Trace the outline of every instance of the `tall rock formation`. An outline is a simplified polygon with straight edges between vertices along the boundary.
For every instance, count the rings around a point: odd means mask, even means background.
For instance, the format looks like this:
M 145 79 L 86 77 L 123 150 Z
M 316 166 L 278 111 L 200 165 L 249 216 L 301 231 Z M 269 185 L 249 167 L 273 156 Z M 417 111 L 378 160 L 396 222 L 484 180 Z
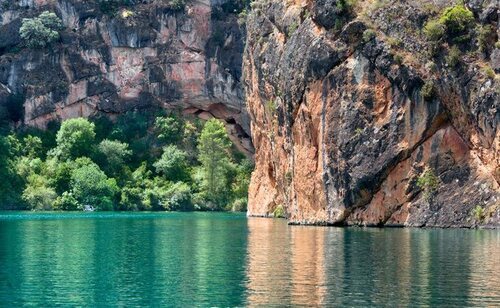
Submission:
M 276 208 L 282 208 L 292 224 L 339 224 L 379 226 L 500 226 L 500 80 L 500 45 L 498 41 L 498 1 L 466 1 L 467 8 L 474 13 L 474 22 L 467 36 L 459 42 L 444 39 L 432 46 L 422 31 L 427 21 L 438 17 L 444 8 L 454 6 L 454 1 L 372 1 L 310 0 L 282 1 L 255 1 L 247 23 L 247 40 L 244 58 L 244 80 L 250 117 L 256 164 L 251 183 L 248 214 L 254 216 L 272 216 Z M 492 29 L 481 38 L 478 29 Z
M 186 113 L 196 114 L 203 118 L 215 117 L 224 120 L 231 135 L 244 151 L 250 154 L 253 150 L 250 138 L 249 123 L 245 108 L 243 91 L 240 83 L 244 30 L 237 22 L 237 12 L 243 8 L 234 1 L 187 0 L 184 8 L 174 9 L 167 0 L 115 1 L 93 0 L 89 1 L 73 0 L 0 0 L 0 104 L 7 104 L 15 98 L 24 102 L 24 113 L 19 115 L 21 121 L 28 125 L 44 127 L 52 120 L 60 120 L 80 116 L 87 117 L 102 113 L 112 115 L 138 108 L 161 107 L 169 109 L 181 109 Z M 61 40 L 48 49 L 36 50 L 24 48 L 19 35 L 19 29 L 23 18 L 38 16 L 43 11 L 54 11 L 63 21 L 65 29 L 61 34 Z M 121 2 L 129 4 L 110 9 L 108 4 Z

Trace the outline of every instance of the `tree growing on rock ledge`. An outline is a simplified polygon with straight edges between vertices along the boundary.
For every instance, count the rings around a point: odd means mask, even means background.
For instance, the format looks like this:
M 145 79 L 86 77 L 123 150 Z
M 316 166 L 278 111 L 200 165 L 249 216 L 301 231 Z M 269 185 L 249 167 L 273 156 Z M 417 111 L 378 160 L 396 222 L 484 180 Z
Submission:
M 62 23 L 55 13 L 47 11 L 45 11 L 37 17 L 33 18 L 27 18 L 23 19 L 19 32 L 21 37 L 25 42 L 26 45 L 31 48 L 44 48 L 48 46 L 59 39 L 60 35 L 60 31 L 64 28 Z

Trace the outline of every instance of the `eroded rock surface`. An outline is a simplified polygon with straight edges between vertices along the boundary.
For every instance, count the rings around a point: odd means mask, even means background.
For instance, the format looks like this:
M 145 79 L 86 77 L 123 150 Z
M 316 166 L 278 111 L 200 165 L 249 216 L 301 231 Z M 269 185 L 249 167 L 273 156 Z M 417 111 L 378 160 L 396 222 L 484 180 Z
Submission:
M 454 1 L 387 1 L 358 1 L 357 6 L 348 10 L 345 1 L 259 1 L 247 21 L 247 41 L 244 59 L 244 80 L 254 142 L 256 167 L 250 188 L 249 216 L 272 216 L 277 207 L 283 207 L 289 222 L 299 224 L 327 224 L 460 227 L 485 226 L 499 226 L 500 222 L 500 120 L 500 88 L 498 64 L 495 56 L 500 51 L 490 43 L 483 54 L 475 53 L 477 41 L 472 39 L 461 46 L 464 52 L 457 67 L 449 67 L 446 61 L 446 50 L 452 46 L 443 41 L 441 52 L 434 56 L 428 54 L 429 45 L 421 30 L 425 22 Z M 494 1 L 471 1 L 469 8 L 474 12 L 477 23 L 498 29 L 498 13 L 488 13 Z M 438 184 L 428 187 L 417 182 L 430 169 Z M 422 87 L 432 81 L 433 95 L 424 98 Z M 485 73 L 485 66 L 497 69 L 493 75 Z M 437 11 L 429 12 L 430 4 Z M 493 33 L 497 42 L 499 33 Z
M 122 8 L 111 14 L 102 11 L 97 1 L 65 0 L 1 0 L 0 9 L 0 88 L 5 88 L 7 93 L 20 93 L 25 98 L 23 124 L 44 127 L 52 120 L 60 120 L 80 116 L 87 117 L 102 113 L 113 115 L 137 108 L 159 107 L 187 110 L 192 114 L 208 113 L 225 121 L 233 139 L 237 141 L 241 149 L 249 154 L 253 152 L 243 90 L 240 83 L 244 40 L 244 27 L 239 26 L 231 1 L 188 0 L 184 9 L 175 11 L 168 6 L 169 1 L 137 1 L 131 8 Z M 63 21 L 66 28 L 61 35 L 61 40 L 49 49 L 31 50 L 23 47 L 18 33 L 22 18 L 35 16 L 46 10 L 55 12 Z

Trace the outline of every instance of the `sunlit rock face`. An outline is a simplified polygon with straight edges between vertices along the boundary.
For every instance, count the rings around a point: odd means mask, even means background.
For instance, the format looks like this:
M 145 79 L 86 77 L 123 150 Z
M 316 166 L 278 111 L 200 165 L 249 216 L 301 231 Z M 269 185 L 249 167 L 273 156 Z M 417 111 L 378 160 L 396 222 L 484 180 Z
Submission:
M 433 58 L 428 55 L 429 44 L 420 30 L 429 18 L 429 7 L 418 1 L 401 1 L 373 6 L 370 1 L 358 1 L 358 6 L 349 12 L 342 11 L 341 1 L 269 1 L 255 6 L 247 21 L 247 40 L 243 63 L 247 102 L 250 115 L 256 165 L 250 188 L 249 216 L 272 216 L 275 209 L 282 205 L 291 224 L 326 224 L 463 227 L 479 225 L 499 227 L 500 221 L 500 133 L 498 125 L 500 118 L 499 70 L 494 55 L 500 51 L 492 43 L 487 54 L 477 58 L 464 57 L 457 68 L 448 67 L 444 53 Z M 492 1 L 475 1 L 472 8 L 477 23 L 490 24 L 497 30 L 498 16 L 489 12 Z M 426 170 L 432 170 L 437 183 L 430 187 L 417 183 Z M 432 79 L 435 91 L 431 97 L 424 98 L 422 87 Z M 435 1 L 436 11 L 452 5 L 454 1 Z M 487 76 L 482 68 L 487 65 L 497 69 L 496 77 Z M 479 206 L 483 211 L 480 220 L 473 212 Z M 472 42 L 462 48 L 472 50 L 476 48 Z
M 128 110 L 158 106 L 168 109 L 179 109 L 191 114 L 206 114 L 224 120 L 232 137 L 244 152 L 251 155 L 253 148 L 250 139 L 250 129 L 244 101 L 244 93 L 240 82 L 244 41 L 244 27 L 238 25 L 237 16 L 230 1 L 186 1 L 186 9 L 175 11 L 168 7 L 169 1 L 139 1 L 127 11 L 123 8 L 112 15 L 103 13 L 96 1 L 64 0 L 38 0 L 6 1 L 2 0 L 0 8 L 0 85 L 12 93 L 22 93 L 25 99 L 23 124 L 44 127 L 52 120 L 62 120 L 79 116 L 87 117 L 102 113 L 113 115 L 122 113 Z M 34 16 L 45 10 L 53 11 L 61 18 L 66 28 L 61 35 L 61 40 L 49 49 L 37 51 L 19 48 L 21 40 L 18 33 L 22 18 Z

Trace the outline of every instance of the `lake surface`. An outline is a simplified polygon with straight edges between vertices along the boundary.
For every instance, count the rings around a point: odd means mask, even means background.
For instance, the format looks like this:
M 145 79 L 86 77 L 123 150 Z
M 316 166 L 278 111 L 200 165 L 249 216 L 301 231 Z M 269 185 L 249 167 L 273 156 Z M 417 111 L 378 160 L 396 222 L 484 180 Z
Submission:
M 256 218 L 247 218 L 242 214 L 219 213 L 38 213 L 0 212 L 0 306 L 7 307 L 26 305 L 47 306 L 188 306 L 407 306 L 500 306 L 500 230 L 374 229 L 288 226 L 284 220 Z

